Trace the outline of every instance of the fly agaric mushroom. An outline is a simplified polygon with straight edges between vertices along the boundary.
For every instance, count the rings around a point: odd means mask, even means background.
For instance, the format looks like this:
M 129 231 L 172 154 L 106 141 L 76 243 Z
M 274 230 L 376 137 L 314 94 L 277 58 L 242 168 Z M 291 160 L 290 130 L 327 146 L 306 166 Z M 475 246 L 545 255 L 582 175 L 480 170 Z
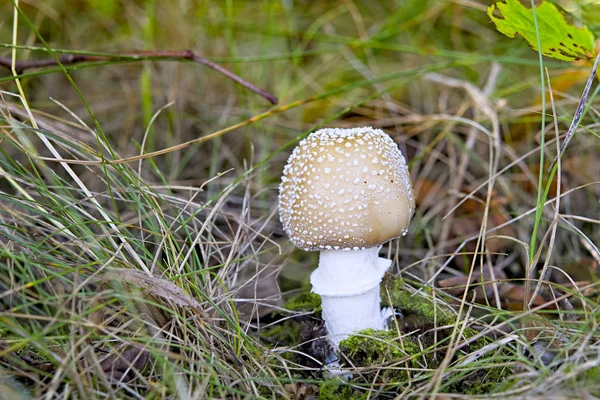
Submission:
M 410 178 L 404 157 L 395 142 L 381 130 L 365 127 L 349 129 L 322 129 L 312 133 L 295 148 L 284 169 L 279 196 L 279 211 L 284 230 L 295 245 L 305 251 L 320 251 L 319 266 L 311 275 L 312 291 L 320 295 L 322 302 L 322 314 L 330 341 L 336 346 L 350 334 L 367 328 L 386 329 L 388 313 L 381 311 L 379 286 L 385 272 L 391 265 L 391 261 L 377 256 L 382 244 L 405 234 L 414 210 L 414 203 Z

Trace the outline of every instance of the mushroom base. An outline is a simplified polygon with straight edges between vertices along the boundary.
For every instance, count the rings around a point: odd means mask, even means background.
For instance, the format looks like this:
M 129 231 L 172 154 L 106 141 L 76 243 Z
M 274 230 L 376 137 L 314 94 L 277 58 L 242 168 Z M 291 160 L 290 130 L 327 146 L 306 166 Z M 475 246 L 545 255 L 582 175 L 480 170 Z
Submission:
M 378 285 L 369 291 L 360 295 L 343 297 L 322 296 L 322 317 L 324 320 L 329 340 L 337 347 L 340 342 L 348 337 L 353 333 L 369 328 L 377 330 L 387 329 L 386 317 L 388 313 L 381 310 L 380 303 L 380 289 Z
M 361 250 L 343 251 L 325 251 L 320 253 L 319 267 L 311 274 L 312 291 L 320 295 L 322 300 L 322 314 L 330 341 L 336 346 L 351 334 L 369 328 L 380 330 L 386 328 L 386 313 L 382 313 L 380 306 L 380 290 L 379 286 L 385 272 L 391 266 L 391 261 L 387 259 L 378 257 L 380 247 Z

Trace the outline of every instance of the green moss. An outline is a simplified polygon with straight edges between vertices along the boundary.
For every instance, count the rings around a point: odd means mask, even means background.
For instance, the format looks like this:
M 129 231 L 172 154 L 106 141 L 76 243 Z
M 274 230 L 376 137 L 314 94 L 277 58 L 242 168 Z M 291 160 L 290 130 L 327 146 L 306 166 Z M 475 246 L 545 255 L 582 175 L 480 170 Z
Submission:
M 289 300 L 285 303 L 284 308 L 293 311 L 312 311 L 320 313 L 321 311 L 321 300 L 320 296 L 307 290 L 299 295 Z
M 456 393 L 472 395 L 483 395 L 493 393 L 497 393 L 503 389 L 506 382 L 514 373 L 507 367 L 493 367 L 491 368 L 478 370 L 461 379 L 451 388 L 453 393 Z
M 25 356 L 30 360 L 34 360 L 39 364 L 51 362 L 52 359 L 48 353 L 41 349 L 37 347 L 30 344 L 27 344 L 14 351 L 20 356 Z
M 444 357 L 445 349 L 453 330 L 452 328 L 439 329 L 440 326 L 450 326 L 456 323 L 454 312 L 441 301 L 433 302 L 430 289 L 425 288 L 419 293 L 400 279 L 392 279 L 387 276 L 382 287 L 382 298 L 384 305 L 391 306 L 404 315 L 397 319 L 398 325 L 396 329 L 381 331 L 368 329 L 351 336 L 340 343 L 341 361 L 348 360 L 345 364 L 363 368 L 360 375 L 355 375 L 356 382 L 345 383 L 338 380 L 324 380 L 319 387 L 319 399 L 353 399 L 366 398 L 368 390 L 361 390 L 359 382 L 369 382 L 387 393 L 399 393 L 412 378 L 419 376 L 423 379 L 434 372 L 425 372 L 424 368 L 434 371 Z M 303 332 L 320 326 L 319 316 L 321 309 L 319 296 L 307 290 L 286 303 L 285 308 L 296 311 L 316 311 L 308 320 L 289 319 L 260 332 L 261 337 L 274 344 L 294 346 L 302 342 L 309 343 L 301 351 L 319 359 L 323 359 L 312 354 L 309 346 L 315 342 L 305 338 Z M 512 371 L 505 367 L 494 367 L 496 362 L 485 358 L 497 356 L 495 351 L 476 361 L 482 366 L 469 371 L 448 369 L 449 374 L 441 389 L 448 393 L 479 395 L 501 391 L 510 378 Z M 468 352 L 475 351 L 490 343 L 491 339 L 481 337 L 461 349 Z M 480 333 L 468 327 L 464 331 L 464 336 L 467 340 Z M 305 359 L 293 360 L 305 366 Z
M 576 385 L 583 386 L 591 393 L 595 395 L 600 395 L 600 366 L 596 366 L 584 371 L 579 373 L 575 379 L 576 381 Z
M 585 381 L 596 382 L 600 382 L 600 368 L 599 366 L 595 366 L 585 371 L 585 372 L 580 375 L 580 379 Z
M 24 357 L 30 360 L 34 360 L 39 363 L 44 363 L 51 362 L 52 358 L 48 352 L 44 350 L 46 347 L 57 346 L 58 342 L 42 339 L 42 341 L 44 348 L 35 345 L 29 340 L 7 336 L 0 342 L 0 349 L 6 347 L 19 356 Z
M 273 325 L 268 328 L 260 330 L 260 336 L 262 340 L 277 346 L 286 345 L 292 346 L 298 344 L 300 340 L 300 323 L 292 319 L 288 319 L 278 324 Z
M 368 329 L 346 339 L 340 343 L 340 349 L 353 365 L 360 367 L 374 366 L 373 372 L 363 372 L 361 377 L 371 382 L 378 382 L 384 388 L 393 392 L 404 385 L 409 379 L 409 371 L 385 367 L 377 369 L 378 365 L 389 365 L 405 359 L 409 366 L 420 370 L 424 364 L 431 369 L 437 368 L 444 355 L 438 353 L 436 358 L 432 349 L 422 350 L 415 336 L 400 336 L 394 331 L 379 331 Z M 448 370 L 451 375 L 441 390 L 450 393 L 481 395 L 498 392 L 502 386 L 513 375 L 509 367 L 496 367 L 486 368 L 485 357 L 478 361 L 482 367 L 469 372 Z M 474 349 L 478 349 L 488 343 L 489 339 L 482 338 L 474 342 L 469 347 L 475 346 Z M 451 330 L 438 330 L 439 340 L 444 334 L 449 335 Z M 427 335 L 422 335 L 420 341 L 423 346 L 428 340 Z M 473 347 L 468 350 L 473 351 Z M 490 353 L 489 357 L 494 357 Z
M 436 329 L 434 334 L 433 326 L 452 325 L 456 323 L 454 315 L 441 301 L 434 304 L 427 288 L 420 293 L 416 293 L 401 280 L 387 280 L 383 283 L 382 298 L 386 304 L 402 312 L 403 317 L 398 318 L 399 328 L 404 332 L 400 334 L 394 329 L 386 331 L 365 330 L 341 342 L 340 349 L 353 365 L 363 367 L 383 365 L 406 360 L 409 367 L 420 369 L 425 365 L 430 369 L 436 369 L 443 358 L 445 350 L 440 350 L 446 344 L 453 330 L 449 329 Z M 497 391 L 500 385 L 506 382 L 513 372 L 507 367 L 496 367 L 486 368 L 485 357 L 495 357 L 493 352 L 479 360 L 483 368 L 468 372 L 460 371 L 452 372 L 443 390 L 452 393 L 473 394 L 485 394 Z M 383 368 L 371 374 L 371 381 L 377 381 L 389 390 L 395 391 L 407 381 L 409 372 L 393 368 Z M 492 341 L 486 337 L 480 337 L 463 350 L 470 352 L 478 350 Z M 468 327 L 464 331 L 464 336 L 467 340 L 480 333 Z M 407 331 L 419 331 L 412 335 L 406 336 Z
M 288 318 L 277 324 L 272 325 L 268 328 L 261 329 L 259 333 L 260 338 L 265 342 L 279 346 L 285 345 L 294 346 L 298 344 L 301 340 L 301 335 L 302 323 L 300 319 Z M 298 295 L 290 299 L 284 304 L 284 308 L 291 311 L 302 312 L 315 312 L 315 317 L 318 317 L 321 310 L 321 300 L 319 295 L 310 292 L 308 289 Z M 273 313 L 273 317 L 285 316 L 289 316 L 289 313 L 285 313 L 277 311 Z
M 367 366 L 392 360 L 396 360 L 420 353 L 420 349 L 413 339 L 404 337 L 401 340 L 396 332 L 391 330 L 387 331 L 367 329 L 340 342 L 340 350 L 353 361 L 354 364 L 360 366 Z
M 420 364 L 425 359 L 430 367 L 437 365 L 430 355 L 424 355 L 415 338 L 411 336 L 401 336 L 395 331 L 385 331 L 368 329 L 360 332 L 356 335 L 351 336 L 340 343 L 340 351 L 350 360 L 351 364 L 357 367 L 374 367 L 370 370 L 363 370 L 361 374 L 362 378 L 370 382 L 377 382 L 383 388 L 390 385 L 386 390 L 393 390 L 399 386 L 403 386 L 409 381 L 411 372 L 403 368 L 390 368 L 383 366 L 403 360 L 402 367 L 421 368 Z
M 457 393 L 471 395 L 483 395 L 493 393 L 500 383 L 496 381 L 479 380 L 474 382 L 472 381 L 468 384 L 461 384 L 461 390 L 454 393 Z
M 265 341 L 279 346 L 283 345 L 296 346 L 301 340 L 301 335 L 302 323 L 299 319 L 289 318 L 279 323 L 271 326 L 265 329 L 261 329 L 259 335 Z M 285 303 L 284 308 L 292 311 L 301 312 L 310 312 L 314 311 L 317 315 L 321 310 L 321 300 L 319 296 L 306 290 L 297 296 L 289 300 Z M 276 316 L 283 315 L 288 316 L 290 313 L 284 313 L 276 312 L 272 315 Z
M 391 280 L 386 278 L 382 287 L 382 301 L 384 305 L 391 306 L 402 312 L 404 316 L 403 321 L 406 328 L 410 329 L 427 327 L 435 325 L 445 325 L 454 323 L 453 314 L 444 306 L 440 302 L 434 303 L 431 296 L 429 295 L 430 289 L 424 288 L 422 293 L 411 293 L 409 287 L 406 287 L 402 279 Z
M 355 400 L 364 399 L 366 398 L 366 394 L 355 391 L 352 387 L 345 383 L 341 381 L 334 379 L 329 379 L 320 384 L 319 391 L 319 400 L 338 400 L 342 399 Z

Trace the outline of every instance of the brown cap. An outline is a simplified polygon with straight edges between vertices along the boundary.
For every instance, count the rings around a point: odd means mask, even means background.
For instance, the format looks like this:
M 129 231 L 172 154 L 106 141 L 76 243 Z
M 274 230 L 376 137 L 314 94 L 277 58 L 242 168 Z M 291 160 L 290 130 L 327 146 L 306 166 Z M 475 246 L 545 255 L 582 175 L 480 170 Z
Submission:
M 404 234 L 414 211 L 414 202 L 410 178 L 404 157 L 393 140 L 381 130 L 366 127 L 349 129 L 322 129 L 311 134 L 295 148 L 284 169 L 280 187 L 279 206 L 280 218 L 287 234 L 296 246 L 306 251 L 313 251 L 345 249 L 359 249 L 377 246 Z

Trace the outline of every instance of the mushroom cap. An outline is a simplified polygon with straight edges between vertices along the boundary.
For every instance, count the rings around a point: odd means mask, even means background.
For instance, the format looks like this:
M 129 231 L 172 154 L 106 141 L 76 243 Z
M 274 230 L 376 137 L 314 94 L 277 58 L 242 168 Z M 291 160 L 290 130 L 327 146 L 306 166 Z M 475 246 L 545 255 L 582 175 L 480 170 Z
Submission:
M 322 129 L 312 133 L 295 148 L 284 169 L 279 193 L 279 211 L 284 230 L 296 246 L 306 251 L 316 251 L 346 249 L 362 249 L 377 246 L 405 234 L 414 210 L 414 203 L 409 172 L 402 154 L 395 142 L 382 130 L 365 127 L 348 129 Z

